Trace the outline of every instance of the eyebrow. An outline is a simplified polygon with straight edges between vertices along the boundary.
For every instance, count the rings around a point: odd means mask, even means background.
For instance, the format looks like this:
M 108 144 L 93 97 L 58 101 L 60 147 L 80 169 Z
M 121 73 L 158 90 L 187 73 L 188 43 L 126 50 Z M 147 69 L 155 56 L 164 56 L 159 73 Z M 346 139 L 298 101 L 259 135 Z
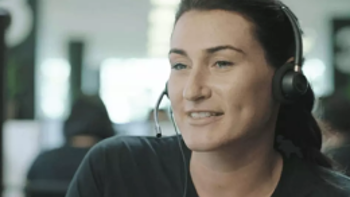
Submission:
M 207 53 L 211 54 L 216 53 L 223 50 L 232 50 L 238 52 L 242 54 L 244 54 L 246 53 L 242 50 L 233 46 L 229 45 L 223 45 L 225 46 L 220 46 L 214 47 L 207 49 L 206 50 Z
M 180 49 L 179 49 L 173 48 L 175 49 L 171 49 L 169 52 L 169 55 L 173 53 L 176 54 L 184 56 L 188 56 L 186 52 L 184 50 Z
M 233 46 L 229 45 L 225 45 L 221 46 L 218 46 L 206 49 L 205 48 L 206 53 L 211 54 L 213 54 L 223 50 L 232 50 L 238 52 L 242 54 L 244 54 L 246 53 L 242 50 Z M 188 56 L 188 55 L 185 50 L 174 48 L 169 51 L 169 56 L 172 53 L 184 56 Z

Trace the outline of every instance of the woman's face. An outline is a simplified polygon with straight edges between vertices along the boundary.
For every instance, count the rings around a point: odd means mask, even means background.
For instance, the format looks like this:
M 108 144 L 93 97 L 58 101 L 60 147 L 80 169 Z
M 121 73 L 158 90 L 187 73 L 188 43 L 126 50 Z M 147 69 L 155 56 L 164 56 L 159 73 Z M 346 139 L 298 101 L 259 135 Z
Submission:
M 209 151 L 214 150 L 236 141 L 244 142 L 245 140 L 271 134 L 266 130 L 274 124 L 277 110 L 272 99 L 272 81 L 274 70 L 266 61 L 263 48 L 253 35 L 253 25 L 238 13 L 215 10 L 213 11 L 191 11 L 184 14 L 178 21 L 174 29 L 171 41 L 171 49 L 169 57 L 172 68 L 168 85 L 170 98 L 176 122 L 188 147 L 195 151 Z

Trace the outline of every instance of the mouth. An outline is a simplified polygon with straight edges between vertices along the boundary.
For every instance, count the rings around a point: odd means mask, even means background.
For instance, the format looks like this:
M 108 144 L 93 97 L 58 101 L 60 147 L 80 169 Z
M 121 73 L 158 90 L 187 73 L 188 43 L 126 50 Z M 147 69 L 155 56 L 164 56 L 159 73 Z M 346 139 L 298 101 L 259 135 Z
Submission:
M 219 117 L 225 114 L 221 112 L 189 112 L 188 115 L 191 118 L 197 120 L 206 119 L 208 118 Z

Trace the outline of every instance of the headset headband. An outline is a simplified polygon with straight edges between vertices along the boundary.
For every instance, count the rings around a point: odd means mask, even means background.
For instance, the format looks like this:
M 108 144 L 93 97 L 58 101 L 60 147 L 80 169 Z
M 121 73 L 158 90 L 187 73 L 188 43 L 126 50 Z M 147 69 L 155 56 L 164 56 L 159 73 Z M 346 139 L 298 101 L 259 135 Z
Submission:
M 282 10 L 288 18 L 290 22 L 294 33 L 295 47 L 295 53 L 294 57 L 295 59 L 294 64 L 296 73 L 297 72 L 301 72 L 301 68 L 303 59 L 303 48 L 302 33 L 300 25 L 297 18 L 293 13 L 287 6 L 282 3 L 281 4 L 281 8 Z

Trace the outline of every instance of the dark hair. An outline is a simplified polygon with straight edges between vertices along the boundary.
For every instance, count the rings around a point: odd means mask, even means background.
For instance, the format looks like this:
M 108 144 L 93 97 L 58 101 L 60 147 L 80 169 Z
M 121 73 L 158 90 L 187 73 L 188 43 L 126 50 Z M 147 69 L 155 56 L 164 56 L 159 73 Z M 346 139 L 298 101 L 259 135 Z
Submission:
M 178 11 L 176 15 L 176 23 L 184 13 L 193 10 L 203 11 L 216 10 L 221 10 L 240 13 L 244 17 L 253 24 L 253 34 L 264 49 L 266 58 L 270 65 L 277 69 L 287 62 L 288 59 L 294 56 L 295 47 L 293 30 L 290 21 L 281 9 L 281 5 L 279 1 L 275 0 L 182 0 Z M 332 167 L 331 161 L 320 152 L 322 141 L 322 137 L 320 128 L 311 113 L 313 108 L 315 96 L 310 87 L 306 94 L 294 104 L 286 105 L 281 105 L 276 126 L 275 137 L 281 135 L 290 140 L 301 149 L 303 155 L 303 159 L 311 163 L 328 168 Z
M 72 137 L 80 135 L 87 135 L 92 136 L 98 139 L 99 141 L 112 136 L 116 134 L 114 130 L 106 108 L 102 100 L 97 96 L 82 96 L 76 100 L 72 106 L 70 114 L 64 124 L 64 135 L 67 141 Z

